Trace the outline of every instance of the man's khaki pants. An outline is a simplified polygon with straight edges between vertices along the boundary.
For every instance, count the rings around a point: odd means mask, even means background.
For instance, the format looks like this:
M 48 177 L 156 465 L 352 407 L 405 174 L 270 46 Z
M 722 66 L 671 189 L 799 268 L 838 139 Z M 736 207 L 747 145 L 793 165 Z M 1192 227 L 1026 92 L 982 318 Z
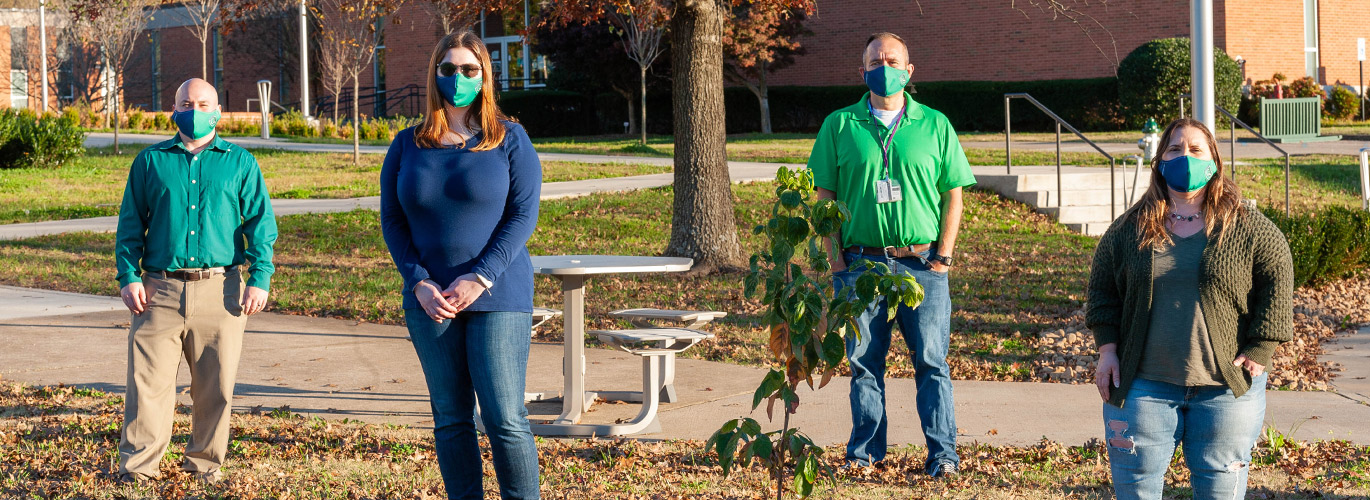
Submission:
M 237 267 L 233 265 L 226 273 L 196 281 L 185 281 L 164 277 L 159 273 L 145 273 L 143 282 L 148 296 L 148 307 L 142 314 L 133 316 L 129 340 L 125 421 L 119 447 L 120 473 L 138 473 L 153 477 L 159 477 L 159 463 L 171 439 L 176 397 L 176 377 L 182 356 L 187 361 L 191 375 L 192 433 L 185 451 L 184 469 L 193 472 L 216 472 L 223 463 L 229 440 L 233 390 L 246 320 L 240 304 L 243 291 L 243 281 Z

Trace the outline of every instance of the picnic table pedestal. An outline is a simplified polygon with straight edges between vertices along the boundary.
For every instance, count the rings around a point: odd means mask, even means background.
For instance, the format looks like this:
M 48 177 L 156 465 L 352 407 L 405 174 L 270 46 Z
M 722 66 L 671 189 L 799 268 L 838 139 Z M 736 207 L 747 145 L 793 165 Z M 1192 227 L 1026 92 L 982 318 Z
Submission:
M 562 413 L 549 424 L 532 424 L 532 433 L 545 436 L 608 436 L 639 432 L 623 424 L 580 424 L 581 416 L 591 407 L 597 397 L 627 401 L 643 401 L 643 396 L 635 391 L 617 391 L 589 392 L 585 386 L 585 284 L 591 276 L 607 274 L 680 272 L 689 270 L 693 263 L 690 258 L 593 255 L 563 255 L 559 256 L 533 256 L 532 261 L 535 273 L 549 275 L 560 280 L 563 297 L 563 310 L 564 341 Z

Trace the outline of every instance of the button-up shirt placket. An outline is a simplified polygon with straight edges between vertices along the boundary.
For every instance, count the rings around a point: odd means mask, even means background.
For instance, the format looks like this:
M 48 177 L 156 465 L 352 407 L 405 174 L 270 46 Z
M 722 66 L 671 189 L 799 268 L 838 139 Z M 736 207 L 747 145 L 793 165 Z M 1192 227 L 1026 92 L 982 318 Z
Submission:
M 188 234 L 186 247 L 189 254 L 189 260 L 193 267 L 203 267 L 202 247 L 200 243 L 203 210 L 201 210 L 204 199 L 202 195 L 202 188 L 199 182 L 202 178 L 200 156 L 206 154 L 207 149 L 197 153 L 190 153 L 187 149 L 188 165 L 187 169 L 189 180 L 187 193 L 190 204 L 187 219 Z

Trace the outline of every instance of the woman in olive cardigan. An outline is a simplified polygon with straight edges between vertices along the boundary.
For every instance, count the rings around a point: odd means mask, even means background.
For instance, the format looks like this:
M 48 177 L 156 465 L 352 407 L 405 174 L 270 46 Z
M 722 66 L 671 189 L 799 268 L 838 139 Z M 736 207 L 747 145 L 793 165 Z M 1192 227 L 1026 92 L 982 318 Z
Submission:
M 1251 452 L 1261 429 L 1264 415 L 1265 369 L 1277 345 L 1292 338 L 1292 260 L 1285 236 L 1257 210 L 1243 207 L 1237 186 L 1228 176 L 1211 132 L 1200 122 L 1183 118 L 1170 124 L 1162 136 L 1149 191 L 1104 234 L 1094 256 L 1089 286 L 1087 324 L 1093 331 L 1100 356 L 1095 378 L 1101 398 L 1113 482 L 1118 499 L 1161 498 L 1164 475 L 1176 446 L 1183 445 L 1195 498 L 1243 498 Z

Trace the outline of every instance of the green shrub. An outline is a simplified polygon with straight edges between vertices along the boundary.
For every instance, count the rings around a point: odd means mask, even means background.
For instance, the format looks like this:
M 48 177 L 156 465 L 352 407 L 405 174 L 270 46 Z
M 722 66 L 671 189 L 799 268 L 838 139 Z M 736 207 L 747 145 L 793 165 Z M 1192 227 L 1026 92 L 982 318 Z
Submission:
M 144 119 L 145 117 L 143 112 L 139 110 L 133 110 L 127 113 L 127 121 L 126 119 L 127 128 L 131 130 L 138 130 L 143 128 L 144 124 Z
M 1322 87 L 1311 77 L 1303 77 L 1292 82 L 1288 85 L 1284 93 L 1284 98 L 1301 98 L 1314 97 L 1325 98 L 1326 95 Z
M 61 115 L 47 114 L 40 116 L 26 109 L 18 110 L 6 109 L 0 111 L 0 169 L 37 167 L 48 168 L 59 166 L 82 154 L 85 133 L 79 128 L 79 118 L 65 113 Z
M 499 96 L 499 107 L 507 115 L 516 119 L 532 137 L 587 135 L 598 133 L 594 108 L 591 103 L 584 95 L 574 92 L 555 90 L 529 90 L 525 91 L 502 92 Z M 649 115 L 660 111 L 649 107 Z
M 1328 98 L 1324 102 L 1323 115 L 1330 118 L 1342 120 L 1351 118 L 1357 114 L 1360 108 L 1359 97 L 1356 93 L 1349 88 L 1342 85 L 1335 85 Z
M 165 113 L 159 113 L 154 115 L 152 121 L 153 128 L 157 130 L 175 130 L 176 126 L 170 117 L 170 115 Z
M 1370 213 L 1338 206 L 1327 208 L 1319 212 L 1286 216 L 1282 210 L 1267 208 L 1262 210 L 1288 238 L 1293 259 L 1296 287 L 1313 286 L 1354 275 L 1370 265 Z
M 1178 95 L 1190 93 L 1191 85 L 1190 43 L 1188 38 L 1170 38 L 1155 40 L 1141 45 L 1120 62 L 1118 73 L 1119 99 L 1126 122 L 1131 127 L 1140 127 L 1149 117 L 1164 122 L 1178 114 Z M 1239 65 L 1221 49 L 1215 47 L 1215 93 L 1217 104 L 1234 113 L 1238 112 L 1240 100 L 1241 75 Z

